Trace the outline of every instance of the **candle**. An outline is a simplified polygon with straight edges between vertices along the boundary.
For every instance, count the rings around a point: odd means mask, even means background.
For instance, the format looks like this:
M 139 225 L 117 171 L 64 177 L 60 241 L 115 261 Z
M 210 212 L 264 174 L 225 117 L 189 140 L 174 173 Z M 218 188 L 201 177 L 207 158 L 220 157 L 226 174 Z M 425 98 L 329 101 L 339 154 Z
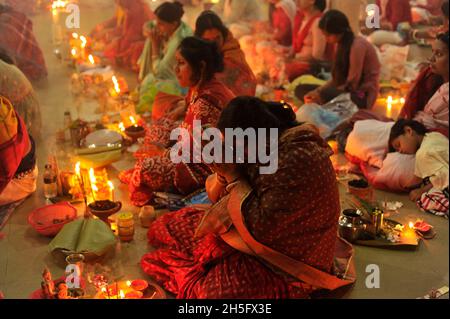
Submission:
M 136 126 L 136 122 L 133 116 L 130 116 L 129 118 L 133 126 Z

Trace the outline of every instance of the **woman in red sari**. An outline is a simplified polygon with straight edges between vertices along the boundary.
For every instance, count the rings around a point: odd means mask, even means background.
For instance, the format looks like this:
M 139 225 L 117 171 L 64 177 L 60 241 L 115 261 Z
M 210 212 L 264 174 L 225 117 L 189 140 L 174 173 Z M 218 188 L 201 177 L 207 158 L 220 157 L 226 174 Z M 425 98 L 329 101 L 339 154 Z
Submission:
M 175 71 L 179 82 L 182 87 L 188 87 L 189 91 L 184 103 L 181 113 L 186 115 L 181 123 L 164 118 L 152 125 L 146 136 L 146 145 L 152 145 L 156 144 L 164 146 L 159 155 L 149 156 L 145 151 L 141 152 L 143 159 L 138 161 L 133 171 L 121 175 L 121 180 L 126 182 L 130 176 L 129 186 L 132 203 L 138 206 L 144 205 L 153 198 L 153 191 L 164 191 L 174 193 L 189 194 L 203 187 L 210 170 L 207 166 L 201 163 L 195 164 L 180 163 L 176 165 L 170 158 L 171 145 L 170 136 L 172 130 L 178 127 L 186 129 L 192 135 L 194 121 L 201 121 L 201 126 L 215 126 L 221 111 L 235 95 L 222 83 L 215 78 L 216 73 L 223 71 L 223 59 L 215 44 L 195 37 L 188 37 L 183 40 L 176 54 L 177 64 Z
M 326 0 L 298 0 L 298 9 L 294 24 L 292 46 L 292 53 L 294 60 L 288 63 L 286 67 L 287 76 L 290 81 L 294 81 L 299 76 L 313 72 L 313 64 L 327 60 L 327 49 L 330 50 L 327 46 L 326 40 L 319 27 L 319 21 L 326 7 Z
M 113 62 L 137 71 L 137 61 L 142 51 L 144 45 L 145 39 L 143 32 L 143 27 L 145 23 L 154 18 L 154 16 L 147 4 L 142 0 L 118 0 L 118 4 L 123 12 L 124 16 L 123 21 L 114 27 L 112 34 L 117 37 L 105 47 L 104 56 Z
M 225 26 L 219 16 L 212 11 L 205 11 L 197 18 L 196 25 L 195 35 L 206 40 L 216 42 L 224 57 L 225 70 L 217 75 L 217 79 L 223 82 L 237 96 L 245 95 L 254 97 L 256 89 L 256 78 L 246 61 L 244 52 L 241 49 L 239 42 L 234 38 L 232 34 Z
M 207 212 L 192 208 L 188 208 L 162 216 L 151 225 L 148 234 L 149 242 L 156 250 L 143 256 L 141 263 L 143 270 L 155 279 L 178 298 L 231 298 L 307 298 L 317 289 L 324 288 L 332 290 L 352 283 L 345 273 L 333 269 L 336 247 L 343 248 L 337 236 L 337 221 L 340 213 L 339 196 L 335 175 L 330 159 L 332 152 L 327 143 L 309 128 L 296 123 L 294 113 L 289 106 L 279 103 L 268 103 L 252 97 L 238 97 L 232 101 L 222 113 L 218 125 L 223 135 L 226 128 L 277 128 L 280 135 L 274 137 L 278 144 L 278 170 L 273 174 L 260 174 L 261 163 L 227 164 L 214 163 L 213 168 L 215 173 L 208 178 L 206 185 L 209 197 L 216 204 Z M 347 267 L 352 248 L 347 245 L 343 257 Z M 332 274 L 338 272 L 347 279 L 340 280 Z M 238 145 L 244 141 L 238 139 L 234 145 Z
M 32 81 L 39 80 L 47 76 L 47 69 L 43 53 L 33 33 L 33 25 L 30 19 L 23 13 L 19 12 L 8 6 L 4 6 L 0 4 L 0 48 L 13 59 L 18 68 L 26 75 L 28 79 Z

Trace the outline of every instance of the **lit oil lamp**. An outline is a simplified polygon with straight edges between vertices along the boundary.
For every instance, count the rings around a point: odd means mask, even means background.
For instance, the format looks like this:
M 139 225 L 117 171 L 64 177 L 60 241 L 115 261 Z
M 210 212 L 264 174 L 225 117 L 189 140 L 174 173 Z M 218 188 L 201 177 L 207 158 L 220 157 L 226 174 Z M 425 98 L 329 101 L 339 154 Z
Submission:
M 137 139 L 145 136 L 145 130 L 143 126 L 137 125 L 136 121 L 133 116 L 131 116 L 129 117 L 131 124 L 131 126 L 127 127 L 125 131 L 126 135 L 132 139 L 134 143 Z

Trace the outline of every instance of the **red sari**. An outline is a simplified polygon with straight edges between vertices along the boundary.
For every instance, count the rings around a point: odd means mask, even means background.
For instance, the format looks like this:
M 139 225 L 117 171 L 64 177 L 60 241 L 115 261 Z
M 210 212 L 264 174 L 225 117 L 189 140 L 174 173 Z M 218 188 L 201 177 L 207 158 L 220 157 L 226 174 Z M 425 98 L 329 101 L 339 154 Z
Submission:
M 33 25 L 30 19 L 27 18 L 26 15 L 9 7 L 4 7 L 4 11 L 0 11 L 0 48 L 6 51 L 6 53 L 15 59 L 15 63 L 20 70 L 26 75 L 29 80 L 38 80 L 48 75 L 43 53 L 33 33 Z
M 337 221 L 340 213 L 339 196 L 335 175 L 330 159 L 332 152 L 328 145 L 316 134 L 298 127 L 289 130 L 282 135 L 279 145 L 279 170 L 273 175 L 260 175 L 258 165 L 249 167 L 247 181 L 253 191 L 240 205 L 244 222 L 248 230 L 257 241 L 289 257 L 300 261 L 323 272 L 330 273 L 333 267 L 334 251 L 337 240 Z M 192 208 L 187 208 L 182 210 L 164 215 L 153 223 L 148 232 L 149 242 L 156 250 L 143 256 L 141 263 L 143 270 L 179 298 L 205 298 L 210 299 L 221 298 L 259 298 L 263 299 L 280 298 L 307 298 L 315 288 L 288 275 L 284 272 L 258 258 L 232 248 L 223 237 L 210 233 L 203 237 L 194 238 L 194 234 L 205 213 Z
M 410 2 L 409 0 L 389 0 L 386 5 L 384 16 L 385 16 L 387 20 L 391 23 L 394 31 L 397 30 L 398 24 L 403 22 L 407 22 L 412 24 L 412 14 Z M 377 4 L 381 9 L 381 1 L 377 0 Z M 382 14 L 384 12 L 379 12 Z
M 121 5 L 126 12 L 125 15 L 125 20 L 114 33 L 119 34 L 118 40 L 107 47 L 104 51 L 105 57 L 126 67 L 134 69 L 137 68 L 136 64 L 144 46 L 145 40 L 143 33 L 143 27 L 145 23 L 154 18 L 154 16 L 148 5 L 141 0 L 121 0 Z
M 256 78 L 253 72 L 247 63 L 244 52 L 241 49 L 239 42 L 235 39 L 231 33 L 229 33 L 222 48 L 222 53 L 224 57 L 225 70 L 221 73 L 217 74 L 217 79 L 221 81 L 237 96 L 254 96 L 256 92 Z
M 133 204 L 137 206 L 142 206 L 152 199 L 154 191 L 162 191 L 179 193 L 187 195 L 203 187 L 207 177 L 211 172 L 208 166 L 201 163 L 197 164 L 192 163 L 188 164 L 182 163 L 176 164 L 171 161 L 170 156 L 170 149 L 165 149 L 161 155 L 147 157 L 138 161 L 132 173 L 129 183 L 130 196 Z M 168 145 L 171 130 L 179 126 L 186 129 L 190 132 L 192 138 L 192 131 L 194 120 L 200 120 L 202 126 L 209 125 L 214 127 L 219 118 L 222 110 L 235 95 L 223 84 L 219 80 L 213 79 L 196 90 L 191 89 L 186 98 L 187 112 L 184 121 L 179 125 L 175 122 L 165 119 L 153 124 L 147 133 L 146 140 L 146 144 L 156 143 L 164 145 Z M 122 174 L 122 181 L 127 182 L 127 178 L 126 174 Z
M 421 71 L 413 83 L 407 96 L 405 100 L 405 103 L 401 111 L 399 116 L 402 118 L 413 119 L 417 112 L 422 111 L 427 103 L 440 87 L 444 82 L 440 76 L 433 73 L 429 66 Z

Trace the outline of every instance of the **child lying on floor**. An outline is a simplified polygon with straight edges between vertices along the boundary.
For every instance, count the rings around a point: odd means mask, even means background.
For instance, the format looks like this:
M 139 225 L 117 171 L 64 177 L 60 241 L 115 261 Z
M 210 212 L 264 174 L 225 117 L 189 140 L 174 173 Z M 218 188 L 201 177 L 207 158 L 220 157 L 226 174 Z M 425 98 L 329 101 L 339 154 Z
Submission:
M 405 154 L 416 154 L 415 171 L 415 176 L 420 179 L 420 183 L 410 191 L 410 199 L 415 202 L 423 210 L 441 216 L 448 216 L 449 208 L 448 190 L 449 182 L 449 141 L 443 134 L 435 132 L 427 133 L 426 127 L 418 121 L 401 119 L 395 123 L 391 130 L 389 141 L 389 147 L 391 151 L 396 151 Z

